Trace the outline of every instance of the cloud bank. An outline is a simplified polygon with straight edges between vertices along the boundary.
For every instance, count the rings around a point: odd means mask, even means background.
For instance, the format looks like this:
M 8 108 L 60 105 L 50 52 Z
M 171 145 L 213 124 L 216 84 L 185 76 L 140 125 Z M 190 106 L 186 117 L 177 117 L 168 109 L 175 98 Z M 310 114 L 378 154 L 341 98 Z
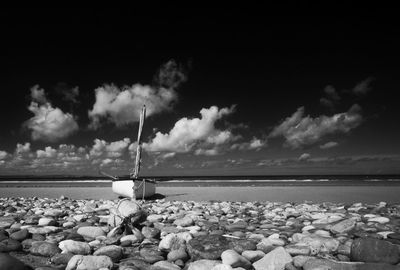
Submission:
M 287 118 L 280 124 L 273 129 L 269 136 L 270 137 L 277 137 L 281 136 L 285 138 L 287 145 L 293 148 L 299 148 L 305 145 L 309 145 L 317 142 L 322 138 L 327 135 L 338 133 L 347 133 L 361 124 L 362 120 L 362 116 L 360 113 L 361 108 L 356 104 L 351 107 L 347 112 L 336 114 L 332 116 L 327 116 L 323 115 L 315 118 L 308 116 L 304 116 L 304 107 L 300 107 L 293 115 Z

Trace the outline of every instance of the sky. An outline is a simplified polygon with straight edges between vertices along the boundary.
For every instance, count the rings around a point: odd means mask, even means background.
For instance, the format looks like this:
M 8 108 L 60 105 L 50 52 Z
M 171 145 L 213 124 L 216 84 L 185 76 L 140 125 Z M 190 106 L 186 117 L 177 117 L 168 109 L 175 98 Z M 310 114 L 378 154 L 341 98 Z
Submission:
M 400 33 L 392 7 L 345 4 L 314 4 L 292 1 L 279 6 L 251 7 L 242 6 L 179 8 L 164 6 L 150 9 L 138 8 L 76 9 L 1 9 L 0 26 L 2 40 L 0 88 L 0 175 L 98 175 L 99 170 L 115 175 L 128 174 L 134 165 L 139 116 L 142 105 L 146 105 L 147 113 L 143 133 L 142 175 L 258 175 L 357 174 L 400 174 L 400 109 L 397 98 L 400 85 L 399 64 Z

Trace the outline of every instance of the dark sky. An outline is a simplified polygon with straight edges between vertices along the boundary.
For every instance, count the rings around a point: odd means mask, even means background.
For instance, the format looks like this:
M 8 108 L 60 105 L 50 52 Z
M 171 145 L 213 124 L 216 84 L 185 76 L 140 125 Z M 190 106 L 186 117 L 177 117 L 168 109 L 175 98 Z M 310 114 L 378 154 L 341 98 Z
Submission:
M 304 174 L 385 174 L 400 173 L 400 113 L 397 96 L 399 89 L 400 32 L 393 7 L 346 4 L 310 4 L 306 2 L 287 2 L 279 6 L 247 7 L 242 6 L 181 8 L 165 6 L 149 9 L 140 8 L 74 9 L 4 9 L 0 11 L 1 48 L 0 151 L 0 174 L 96 174 L 98 169 L 117 174 L 126 174 L 132 166 L 140 107 L 145 103 L 147 107 L 147 117 L 143 133 L 144 149 L 142 174 L 152 175 Z

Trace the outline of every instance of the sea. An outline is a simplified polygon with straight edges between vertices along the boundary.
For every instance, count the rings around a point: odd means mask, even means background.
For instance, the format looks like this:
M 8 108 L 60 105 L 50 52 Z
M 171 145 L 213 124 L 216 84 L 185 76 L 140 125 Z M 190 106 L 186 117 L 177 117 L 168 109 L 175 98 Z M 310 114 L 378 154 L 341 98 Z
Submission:
M 213 186 L 219 187 L 252 186 L 395 186 L 400 185 L 400 175 L 226 175 L 222 176 L 144 176 L 140 178 L 156 180 L 158 186 L 172 187 Z M 94 176 L 12 176 L 0 176 L 0 187 L 107 187 L 111 185 L 112 180 L 104 177 Z

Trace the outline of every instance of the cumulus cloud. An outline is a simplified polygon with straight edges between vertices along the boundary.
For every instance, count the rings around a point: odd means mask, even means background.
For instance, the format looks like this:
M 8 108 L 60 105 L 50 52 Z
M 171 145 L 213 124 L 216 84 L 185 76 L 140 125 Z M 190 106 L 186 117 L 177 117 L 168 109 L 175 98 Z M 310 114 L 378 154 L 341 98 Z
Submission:
M 332 148 L 338 146 L 338 143 L 333 141 L 329 141 L 331 142 L 328 142 L 319 146 L 321 149 L 327 149 Z
M 138 121 L 140 116 L 141 109 L 144 104 L 146 105 L 146 114 L 149 116 L 167 110 L 171 109 L 173 102 L 177 100 L 177 95 L 174 89 L 170 89 L 162 88 L 158 89 L 148 86 L 137 84 L 130 87 L 126 86 L 120 89 L 116 86 L 111 84 L 100 87 L 95 90 L 96 101 L 92 109 L 88 113 L 91 120 L 90 128 L 97 129 L 100 125 L 101 119 L 105 119 L 119 126 L 121 126 Z
M 57 154 L 57 150 L 49 146 L 45 147 L 45 150 L 37 150 L 36 153 L 37 157 L 40 158 L 52 158 L 56 156 Z
M 361 96 L 367 94 L 370 90 L 371 92 L 372 88 L 370 85 L 374 78 L 370 77 L 366 79 L 357 84 L 352 90 L 352 93 L 356 95 Z
M 312 156 L 308 153 L 304 153 L 300 155 L 298 159 L 299 161 L 303 161 L 307 160 Z
M 262 148 L 267 146 L 267 140 L 264 140 L 253 137 L 251 141 L 247 142 L 240 143 L 236 143 L 231 146 L 231 150 L 255 150 L 257 151 L 262 149 Z
M 25 142 L 24 144 L 17 143 L 16 150 L 15 149 L 16 154 L 18 154 L 29 153 L 31 149 L 31 144 L 29 142 Z
M 192 150 L 196 144 L 203 143 L 218 145 L 226 142 L 230 139 L 231 133 L 226 131 L 222 131 L 215 128 L 216 121 L 227 115 L 232 113 L 235 107 L 227 108 L 223 108 L 219 110 L 215 105 L 209 108 L 203 108 L 200 112 L 202 118 L 191 118 L 193 119 L 183 118 L 177 121 L 174 126 L 169 132 L 164 134 L 160 132 L 157 132 L 154 138 L 148 143 L 143 144 L 144 149 L 151 152 L 163 151 L 183 153 L 186 153 Z
M 72 114 L 68 113 L 64 113 L 61 109 L 57 108 L 53 108 L 51 104 L 47 102 L 46 104 L 40 105 L 35 102 L 31 102 L 30 106 L 27 108 L 35 115 L 25 123 L 26 127 L 32 130 L 31 136 L 33 140 L 40 140 L 52 142 L 62 139 L 69 136 L 73 133 L 78 130 L 78 125 Z
M 287 145 L 293 148 L 298 148 L 304 145 L 307 145 L 315 143 L 323 137 L 327 135 L 338 133 L 347 133 L 361 124 L 362 120 L 362 116 L 360 113 L 361 108 L 356 104 L 351 107 L 347 112 L 336 114 L 332 116 L 327 116 L 323 115 L 315 118 L 308 116 L 304 116 L 304 107 L 300 107 L 292 116 L 288 117 L 280 124 L 273 129 L 269 136 L 270 137 L 284 136 Z
M 30 89 L 31 93 L 31 99 L 36 102 L 41 103 L 45 103 L 47 102 L 47 98 L 44 89 L 40 88 L 40 86 L 39 85 L 35 85 Z
M 0 150 L 0 160 L 4 160 L 6 157 L 7 159 L 8 153 L 5 151 Z
M 94 144 L 90 150 L 89 152 L 90 156 L 95 157 L 104 156 L 116 158 L 116 157 L 120 157 L 125 153 L 128 148 L 130 143 L 130 139 L 129 138 L 125 138 L 122 140 L 108 143 L 104 140 L 96 139 L 94 140 Z
M 155 86 L 136 84 L 129 86 L 124 86 L 121 88 L 113 84 L 107 84 L 95 89 L 95 103 L 92 109 L 87 112 L 91 121 L 89 128 L 96 129 L 100 127 L 102 119 L 113 123 L 118 127 L 139 121 L 140 112 L 143 105 L 146 105 L 146 114 L 149 116 L 171 109 L 178 98 L 176 90 L 187 78 L 181 67 L 173 60 L 162 65 L 154 80 Z

